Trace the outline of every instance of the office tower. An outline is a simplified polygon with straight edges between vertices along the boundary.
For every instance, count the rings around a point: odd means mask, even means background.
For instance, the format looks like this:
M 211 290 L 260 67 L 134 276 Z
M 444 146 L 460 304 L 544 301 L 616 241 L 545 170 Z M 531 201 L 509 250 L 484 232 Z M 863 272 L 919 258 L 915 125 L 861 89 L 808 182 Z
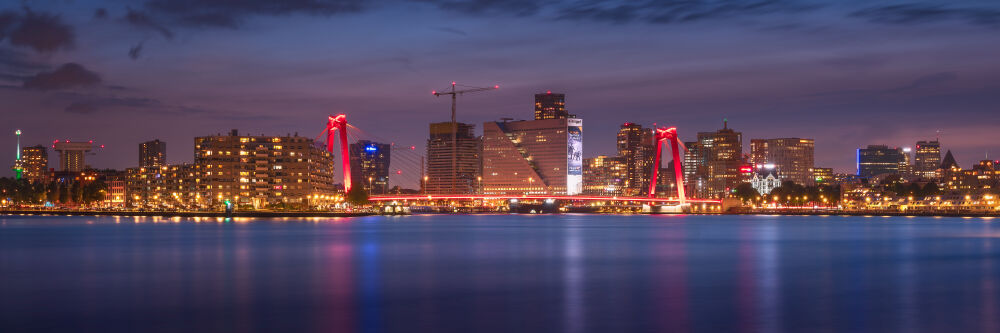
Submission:
M 704 188 L 705 182 L 703 177 L 701 177 L 701 171 L 704 164 L 704 160 L 700 144 L 696 141 L 684 142 L 684 146 L 688 149 L 684 153 L 682 167 L 683 169 L 684 183 L 687 195 L 695 197 L 704 197 Z
M 832 168 L 828 168 L 814 167 L 812 170 L 813 179 L 816 184 L 829 184 L 834 182 L 834 174 Z
M 885 145 L 870 145 L 866 148 L 857 149 L 857 168 L 859 177 L 866 178 L 884 174 L 899 174 L 900 165 L 905 162 L 904 151 L 900 148 L 890 148 Z
M 622 196 L 623 190 L 624 180 L 626 176 L 626 169 L 623 157 L 610 157 L 601 155 L 593 158 L 587 158 L 583 160 L 583 193 L 588 195 L 605 196 Z
M 710 197 L 726 197 L 738 184 L 740 180 L 740 169 L 743 165 L 742 146 L 742 134 L 728 128 L 728 123 L 724 121 L 724 128 L 714 132 L 698 132 L 698 148 L 701 159 L 697 176 L 704 179 L 704 185 L 703 196 Z
M 85 162 L 85 157 L 86 153 L 92 150 L 92 142 L 78 142 L 62 141 L 56 140 L 53 145 L 53 149 L 59 153 L 59 170 L 65 172 L 79 172 L 88 168 Z
M 49 178 L 47 148 L 41 145 L 30 147 L 24 147 L 21 151 L 21 166 L 23 178 L 31 182 L 47 182 Z
M 936 171 L 941 164 L 941 154 L 940 143 L 937 139 L 933 141 L 919 141 L 916 143 L 916 147 L 914 163 L 914 171 L 916 175 L 926 178 L 936 178 Z
M 483 193 L 499 195 L 546 194 L 557 195 L 573 195 L 583 193 L 582 120 L 574 118 L 502 122 L 484 122 L 483 149 Z
M 908 147 L 905 147 L 901 149 L 903 159 L 899 165 L 899 174 L 904 177 L 913 177 L 915 173 L 913 164 L 911 156 L 912 149 Z
M 364 190 L 370 194 L 384 194 L 388 192 L 388 183 L 390 168 L 391 145 L 365 140 L 361 140 L 349 146 L 352 184 L 355 186 L 361 186 Z
M 148 168 L 153 168 L 166 165 L 166 143 L 157 139 L 145 142 L 139 144 L 139 167 Z
M 646 194 L 649 189 L 649 184 L 652 173 L 652 168 L 655 161 L 656 146 L 655 146 L 653 129 L 645 128 L 638 124 L 629 122 L 622 124 L 617 135 L 617 155 L 623 158 L 626 170 L 624 189 L 624 196 L 636 196 Z
M 810 185 L 815 182 L 811 170 L 814 166 L 814 140 L 799 138 L 778 138 L 774 139 L 751 139 L 751 150 L 750 163 L 756 170 L 765 165 L 772 165 L 776 171 L 776 177 L 783 181 L 789 180 L 801 185 Z
M 474 134 L 474 124 L 457 123 L 456 147 L 452 148 L 452 122 L 442 122 L 429 124 L 430 134 L 427 145 L 427 167 L 424 185 L 424 192 L 428 194 L 475 194 L 479 183 L 480 171 L 480 141 Z M 453 170 L 452 161 L 453 151 L 456 163 Z
M 195 137 L 195 165 L 201 174 L 199 191 L 202 198 L 211 204 L 217 205 L 226 200 L 245 205 L 252 205 L 256 208 L 279 204 L 294 205 L 314 205 L 312 199 L 317 195 L 331 194 L 335 192 L 333 176 L 333 156 L 311 139 L 297 136 L 265 136 L 239 135 L 238 131 L 234 130 L 228 135 Z
M 555 94 L 550 91 L 542 94 L 535 94 L 535 120 L 554 119 L 576 118 L 575 115 L 568 114 L 565 108 L 565 94 Z

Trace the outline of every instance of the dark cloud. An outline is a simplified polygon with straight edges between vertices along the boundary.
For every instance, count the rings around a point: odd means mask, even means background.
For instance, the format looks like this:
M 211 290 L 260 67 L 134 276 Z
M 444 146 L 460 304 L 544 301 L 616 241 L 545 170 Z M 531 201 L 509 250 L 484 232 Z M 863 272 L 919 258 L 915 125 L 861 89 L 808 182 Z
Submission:
M 454 28 L 446 27 L 433 27 L 432 29 L 443 32 L 459 35 L 464 36 L 468 36 L 468 33 L 462 30 Z
M 898 4 L 864 9 L 853 12 L 851 16 L 863 18 L 876 23 L 895 24 L 917 24 L 937 22 L 949 20 L 957 20 L 972 24 L 996 27 L 1000 25 L 1000 8 L 975 7 L 955 8 L 942 5 L 922 4 Z
M 912 82 L 910 84 L 889 90 L 889 92 L 902 92 L 914 90 L 930 86 L 934 86 L 959 79 L 958 76 L 955 72 L 942 72 L 938 73 L 935 73 L 919 77 Z
M 71 49 L 75 42 L 75 36 L 72 27 L 62 22 L 61 16 L 45 13 L 37 13 L 26 8 L 23 14 L 7 11 L 0 14 L 0 38 L 9 37 L 11 45 L 29 47 L 39 52 L 48 53 L 61 49 Z
M 94 18 L 99 19 L 104 19 L 108 17 L 108 13 L 106 9 L 104 8 L 97 8 L 94 13 Z
M 50 72 L 43 72 L 27 78 L 23 83 L 23 87 L 27 89 L 44 90 L 53 90 L 92 86 L 98 84 L 102 81 L 100 77 L 97 73 L 90 71 L 78 64 L 74 63 L 67 63 Z
M 17 13 L 9 11 L 0 12 L 0 41 L 2 41 L 6 36 L 8 32 L 14 25 L 18 21 L 19 17 Z
M 295 14 L 322 15 L 326 16 L 335 14 L 359 12 L 363 9 L 363 0 L 287 0 L 283 1 L 263 0 L 243 0 L 239 1 L 225 0 L 151 0 L 146 3 L 146 7 L 154 12 L 170 15 L 176 22 L 190 26 L 209 27 L 238 27 L 245 17 L 253 15 L 269 15 L 273 16 Z
M 29 73 L 36 73 L 50 68 L 47 64 L 34 60 L 25 52 L 5 47 L 0 47 L 0 73 L 10 73 L 15 72 L 22 75 Z
M 144 12 L 131 9 L 132 8 L 127 8 L 127 12 L 124 18 L 126 22 L 135 27 L 156 31 L 161 34 L 165 39 L 173 39 L 173 32 L 156 22 L 148 15 Z
M 818 9 L 820 5 L 801 1 L 767 0 L 697 1 L 657 1 L 653 0 L 622 2 L 611 2 L 592 0 L 567 4 L 560 11 L 559 17 L 564 19 L 585 20 L 591 20 L 621 23 L 632 21 L 641 21 L 660 24 L 731 18 L 743 16 L 760 15 L 779 13 L 794 13 Z
M 63 110 L 68 113 L 83 114 L 92 114 L 97 112 L 98 110 L 96 106 L 92 104 L 88 103 L 81 102 L 77 102 L 71 104 Z
M 425 2 L 434 4 L 443 10 L 456 11 L 471 14 L 512 14 L 522 16 L 527 16 L 535 14 L 541 10 L 546 2 L 534 0 L 423 0 L 419 2 Z
M 144 45 L 144 42 L 139 42 L 138 44 L 131 47 L 128 53 L 129 57 L 133 60 L 134 60 L 138 59 L 141 55 L 142 50 Z

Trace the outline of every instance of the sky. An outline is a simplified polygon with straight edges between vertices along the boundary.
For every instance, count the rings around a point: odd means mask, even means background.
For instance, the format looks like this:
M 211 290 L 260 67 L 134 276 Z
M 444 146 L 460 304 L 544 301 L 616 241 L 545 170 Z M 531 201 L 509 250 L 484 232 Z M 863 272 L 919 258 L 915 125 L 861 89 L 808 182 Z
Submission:
M 316 136 L 324 127 L 327 115 L 345 113 L 349 122 L 374 137 L 423 150 L 430 122 L 449 120 L 450 102 L 429 93 L 447 88 L 452 81 L 471 86 L 501 86 L 498 90 L 460 96 L 458 121 L 477 124 L 502 118 L 529 119 L 533 116 L 533 94 L 550 91 L 566 94 L 567 109 L 584 120 L 584 156 L 613 155 L 617 128 L 622 122 L 676 126 L 683 140 L 693 140 L 698 132 L 718 130 L 726 118 L 730 127 L 743 133 L 745 154 L 755 138 L 802 137 L 816 139 L 816 167 L 833 167 L 836 172 L 855 173 L 855 149 L 871 144 L 912 147 L 916 141 L 940 138 L 944 150 L 952 150 L 962 168 L 1000 152 L 1000 1 L 788 1 L 392 0 L 370 1 L 346 0 L 206 0 L 60 1 L 10 1 L 0 4 L 0 121 L 0 155 L 15 157 L 14 129 L 22 129 L 22 145 L 48 144 L 55 140 L 92 140 L 107 147 L 87 159 L 92 167 L 121 169 L 137 165 L 138 143 L 156 138 L 168 142 L 168 163 L 192 162 L 194 137 L 238 130 L 255 134 Z M 12 176 L 9 166 L 1 168 L 0 176 Z M 56 166 L 55 154 L 50 152 L 50 166 Z

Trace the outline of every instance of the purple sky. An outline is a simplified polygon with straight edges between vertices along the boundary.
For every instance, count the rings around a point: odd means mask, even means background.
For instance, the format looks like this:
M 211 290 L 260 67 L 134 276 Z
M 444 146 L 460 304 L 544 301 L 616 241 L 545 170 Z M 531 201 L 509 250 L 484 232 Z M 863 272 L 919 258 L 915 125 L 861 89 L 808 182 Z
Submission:
M 623 121 L 676 125 L 683 139 L 692 140 L 697 132 L 719 129 L 723 118 L 743 133 L 747 148 L 751 138 L 807 137 L 816 139 L 816 164 L 854 173 L 855 148 L 869 144 L 913 146 L 916 140 L 933 139 L 938 130 L 944 148 L 952 150 L 963 168 L 987 154 L 1000 158 L 1000 4 L 994 1 L 637 1 L 624 2 L 501 0 L 455 1 L 373 1 L 155 0 L 151 1 L 66 1 L 10 3 L 0 8 L 0 111 L 3 115 L 0 155 L 14 158 L 14 128 L 22 128 L 24 145 L 51 143 L 53 139 L 94 140 L 108 147 L 87 161 L 96 168 L 124 168 L 137 164 L 137 142 L 158 138 L 167 142 L 170 163 L 191 162 L 194 136 L 225 132 L 233 128 L 252 133 L 317 135 L 329 113 L 346 113 L 350 122 L 373 135 L 422 149 L 427 136 L 427 123 L 449 119 L 449 101 L 429 95 L 453 82 L 482 86 L 501 85 L 500 90 L 461 97 L 458 120 L 478 124 L 503 117 L 531 118 L 533 93 L 549 90 L 567 93 L 567 108 L 585 120 L 585 155 L 614 154 L 614 133 Z M 11 176 L 7 161 L 0 175 Z

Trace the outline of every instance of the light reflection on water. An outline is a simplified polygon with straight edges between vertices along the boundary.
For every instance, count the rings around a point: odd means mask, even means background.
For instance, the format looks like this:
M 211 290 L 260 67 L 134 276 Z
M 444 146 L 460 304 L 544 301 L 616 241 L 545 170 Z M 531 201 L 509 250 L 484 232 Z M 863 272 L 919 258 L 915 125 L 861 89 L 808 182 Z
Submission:
M 0 216 L 0 331 L 174 331 L 477 332 L 527 332 L 688 331 L 711 332 L 861 331 L 992 332 L 1000 330 L 995 240 L 1000 231 L 989 219 L 903 217 L 733 216 L 456 215 L 436 216 L 225 220 L 210 218 Z

